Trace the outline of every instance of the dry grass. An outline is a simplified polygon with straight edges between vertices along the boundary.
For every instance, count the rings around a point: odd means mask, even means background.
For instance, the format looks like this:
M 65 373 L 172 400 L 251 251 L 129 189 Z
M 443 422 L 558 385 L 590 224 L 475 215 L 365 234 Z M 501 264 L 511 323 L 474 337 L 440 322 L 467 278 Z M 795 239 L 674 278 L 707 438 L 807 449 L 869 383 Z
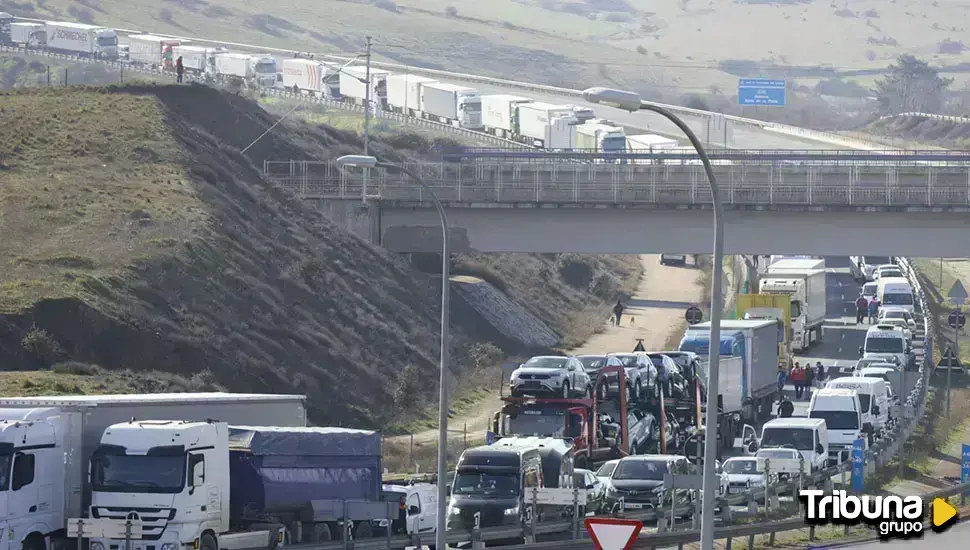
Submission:
M 930 146 L 944 147 L 948 149 L 965 150 L 970 146 L 970 124 L 965 124 L 935 120 L 922 117 L 895 117 L 890 119 L 876 121 L 866 126 L 865 131 L 874 135 L 882 136 L 891 141 L 893 146 L 913 149 L 926 148 Z
M 130 371 L 162 388 L 203 374 L 229 390 L 306 393 L 311 422 L 372 427 L 405 421 L 398 407 L 391 405 L 401 372 L 410 364 L 420 381 L 437 379 L 438 281 L 414 270 L 399 257 L 368 244 L 330 224 L 313 206 L 263 181 L 254 166 L 278 158 L 322 160 L 361 150 L 359 135 L 298 121 L 278 126 L 243 157 L 238 152 L 277 120 L 248 99 L 195 85 L 18 91 L 1 96 L 0 175 L 0 225 L 7 237 L 0 246 L 0 304 L 0 360 L 11 370 L 38 369 L 66 360 L 102 365 L 100 384 L 114 388 L 113 375 Z M 556 303 L 566 284 L 557 278 L 537 286 L 527 257 L 503 268 L 501 284 L 511 289 L 531 285 L 534 301 L 608 310 L 609 301 L 588 291 Z M 372 153 L 392 162 L 418 158 L 428 150 L 429 140 L 414 137 L 372 142 Z M 454 320 L 454 358 L 475 341 L 459 317 Z M 413 396 L 413 415 L 434 401 L 434 384 L 420 383 Z M 478 373 L 481 367 L 456 361 L 452 368 L 458 379 Z M 616 258 L 596 264 L 623 278 L 624 259 Z M 557 319 L 561 311 L 539 310 L 547 321 Z

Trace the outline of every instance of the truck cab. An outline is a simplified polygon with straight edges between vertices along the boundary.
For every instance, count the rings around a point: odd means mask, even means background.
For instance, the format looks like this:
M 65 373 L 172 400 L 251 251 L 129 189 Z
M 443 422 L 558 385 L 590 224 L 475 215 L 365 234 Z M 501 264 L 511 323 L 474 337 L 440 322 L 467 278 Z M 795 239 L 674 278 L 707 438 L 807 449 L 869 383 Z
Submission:
M 526 492 L 533 487 L 543 487 L 542 459 L 537 448 L 510 446 L 481 446 L 465 449 L 458 461 L 446 518 L 448 530 L 471 531 L 477 523 L 482 528 L 504 525 L 513 526 L 520 525 L 525 517 Z
M 796 449 L 804 459 L 806 473 L 818 471 L 825 468 L 829 457 L 828 431 L 824 420 L 820 418 L 778 418 L 764 424 L 759 445 L 761 449 L 766 449 L 779 447 Z
M 827 303 L 825 265 L 824 260 L 797 258 L 782 258 L 769 265 L 767 271 L 760 279 L 759 293 L 788 295 L 790 299 L 792 346 L 795 351 L 805 350 L 813 343 L 821 339 Z
M 829 442 L 829 463 L 834 464 L 844 462 L 850 458 L 853 443 L 863 435 L 863 419 L 862 406 L 858 394 L 855 390 L 846 388 L 827 388 L 814 392 L 809 405 L 809 418 L 820 418 L 825 421 Z
M 276 87 L 278 80 L 279 70 L 277 62 L 274 57 L 266 55 L 252 57 L 254 77 L 256 85 L 260 88 L 272 88 Z

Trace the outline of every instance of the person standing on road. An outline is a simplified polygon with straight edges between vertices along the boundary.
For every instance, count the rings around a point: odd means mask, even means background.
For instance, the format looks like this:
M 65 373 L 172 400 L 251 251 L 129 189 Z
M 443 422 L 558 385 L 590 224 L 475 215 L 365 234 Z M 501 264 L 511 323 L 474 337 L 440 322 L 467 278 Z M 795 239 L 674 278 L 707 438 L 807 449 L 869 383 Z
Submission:
M 779 366 L 777 376 L 777 380 L 779 395 L 779 399 L 785 399 L 784 391 L 784 387 L 787 381 L 788 374 L 783 366 Z
M 878 298 L 873 298 L 873 300 L 868 304 L 869 324 L 875 324 L 878 319 L 878 313 L 880 305 Z
M 811 394 L 815 384 L 815 371 L 810 363 L 808 363 L 805 368 L 805 388 L 808 389 L 806 397 L 810 398 Z
M 856 321 L 856 325 L 863 323 L 869 304 L 865 297 L 861 293 L 859 297 L 855 302 L 857 310 Z
M 183 74 L 184 70 L 182 56 L 179 56 L 176 61 L 177 83 L 183 83 Z
M 620 326 L 621 322 L 621 316 L 625 308 L 619 298 L 615 306 L 614 305 L 613 311 L 616 321 L 616 326 Z
M 800 400 L 802 397 L 804 389 L 803 385 L 804 383 L 804 372 L 799 362 L 795 362 L 789 377 L 794 386 L 795 396 L 795 400 Z
M 778 407 L 778 416 L 781 418 L 788 418 L 792 417 L 794 410 L 794 405 L 787 397 L 783 397 L 783 399 Z
M 816 364 L 816 374 L 815 379 L 818 383 L 820 388 L 824 386 L 826 375 L 826 370 L 822 363 L 819 360 Z

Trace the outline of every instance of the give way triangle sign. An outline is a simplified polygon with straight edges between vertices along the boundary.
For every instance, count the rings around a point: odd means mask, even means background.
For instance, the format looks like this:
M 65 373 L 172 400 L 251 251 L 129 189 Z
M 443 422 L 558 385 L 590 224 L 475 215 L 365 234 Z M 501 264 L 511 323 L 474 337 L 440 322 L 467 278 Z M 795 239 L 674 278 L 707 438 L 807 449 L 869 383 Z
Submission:
M 585 519 L 585 526 L 597 550 L 628 550 L 637 538 L 642 528 L 642 521 L 593 517 Z

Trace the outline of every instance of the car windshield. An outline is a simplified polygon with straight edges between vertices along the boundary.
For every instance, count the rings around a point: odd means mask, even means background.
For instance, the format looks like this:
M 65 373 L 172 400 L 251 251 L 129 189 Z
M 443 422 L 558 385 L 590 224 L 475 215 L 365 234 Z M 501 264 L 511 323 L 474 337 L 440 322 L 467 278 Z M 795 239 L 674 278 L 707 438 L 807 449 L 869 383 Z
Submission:
M 883 265 L 892 263 L 890 257 L 878 257 L 868 256 L 864 258 L 865 263 L 871 266 L 876 266 Z
M 612 478 L 616 480 L 650 480 L 661 481 L 669 469 L 667 462 L 656 460 L 621 460 Z
M 519 491 L 518 475 L 514 473 L 466 472 L 459 472 L 455 478 L 452 493 L 456 495 L 506 496 L 516 496 Z
M 885 310 L 881 313 L 884 319 L 901 319 L 905 320 L 907 317 L 907 313 L 903 310 Z
M 112 492 L 181 492 L 185 484 L 185 469 L 186 457 L 182 455 L 156 456 L 140 455 L 113 455 L 97 455 L 92 459 L 91 470 L 91 483 L 95 491 Z
M 617 355 L 617 357 L 625 367 L 636 367 L 638 358 L 636 355 Z
M 523 366 L 530 368 L 557 369 L 565 368 L 567 361 L 567 359 L 563 357 L 535 357 L 528 360 Z
M 814 410 L 809 413 L 809 418 L 819 418 L 824 420 L 826 424 L 826 428 L 830 430 L 858 430 L 860 426 L 858 414 L 850 411 L 826 411 Z
M 549 409 L 545 410 L 531 410 L 523 411 L 509 418 L 509 433 L 516 435 L 562 437 L 565 431 L 565 411 Z
M 814 430 L 806 428 L 798 428 L 779 427 L 775 428 L 764 428 L 761 445 L 764 447 L 791 447 L 798 450 L 812 451 L 814 442 Z
M 601 466 L 597 471 L 595 475 L 598 477 L 610 477 L 617 466 L 617 462 L 609 462 Z
M 585 356 L 579 358 L 581 362 L 586 370 L 594 370 L 602 368 L 606 363 L 606 357 L 602 356 Z
M 722 471 L 727 474 L 737 474 L 750 475 L 763 474 L 762 470 L 758 468 L 758 461 L 753 459 L 747 459 L 743 460 L 730 460 L 724 463 Z
M 912 293 L 884 293 L 882 301 L 883 305 L 913 305 L 914 303 Z
M 867 353 L 902 353 L 904 350 L 904 343 L 902 338 L 870 337 L 866 339 L 864 351 Z

